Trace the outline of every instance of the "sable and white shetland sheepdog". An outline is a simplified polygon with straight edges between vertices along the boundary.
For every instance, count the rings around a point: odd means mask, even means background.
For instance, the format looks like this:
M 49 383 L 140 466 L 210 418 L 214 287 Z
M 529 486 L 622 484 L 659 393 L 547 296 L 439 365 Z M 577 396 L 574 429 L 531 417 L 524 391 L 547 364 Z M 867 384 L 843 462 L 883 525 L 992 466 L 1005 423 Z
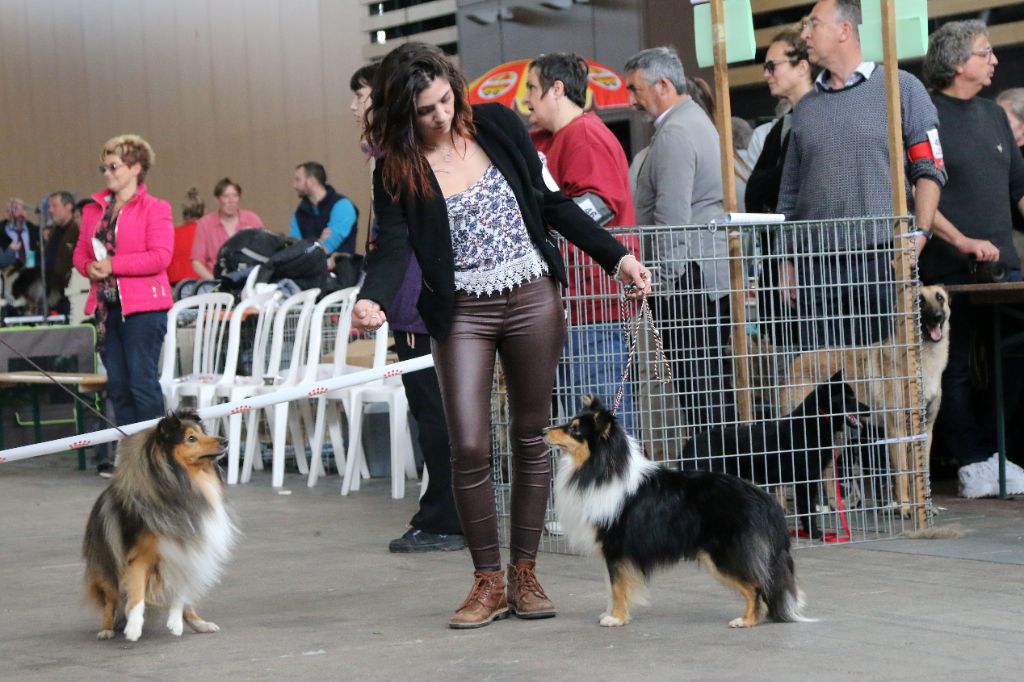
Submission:
M 599 617 L 601 626 L 621 626 L 631 621 L 630 606 L 639 600 L 655 569 L 694 559 L 710 570 L 721 582 L 739 591 L 746 601 L 744 614 L 728 623 L 732 627 L 751 627 L 760 623 L 765 613 L 775 621 L 802 621 L 803 596 L 796 584 L 788 530 L 781 507 L 763 490 L 735 476 L 716 472 L 667 470 L 644 458 L 640 445 L 625 433 L 612 414 L 596 398 L 584 397 L 584 411 L 566 424 L 546 429 L 545 440 L 563 451 L 556 478 L 555 505 L 561 523 L 571 545 L 578 550 L 594 550 L 605 559 L 610 586 L 608 610 Z
M 153 428 L 128 437 L 119 446 L 117 471 L 106 490 L 99 496 L 88 519 L 82 551 L 86 562 L 85 582 L 88 595 L 101 607 L 103 614 L 98 640 L 113 638 L 115 623 L 127 618 L 123 633 L 128 641 L 137 641 L 142 633 L 145 603 L 169 606 L 167 626 L 173 635 L 182 635 L 184 621 L 196 632 L 217 632 L 220 627 L 199 617 L 194 608 L 195 601 L 218 581 L 239 533 L 224 502 L 222 480 L 216 462 L 224 455 L 226 440 L 206 434 L 196 414 L 180 411 L 166 416 Z

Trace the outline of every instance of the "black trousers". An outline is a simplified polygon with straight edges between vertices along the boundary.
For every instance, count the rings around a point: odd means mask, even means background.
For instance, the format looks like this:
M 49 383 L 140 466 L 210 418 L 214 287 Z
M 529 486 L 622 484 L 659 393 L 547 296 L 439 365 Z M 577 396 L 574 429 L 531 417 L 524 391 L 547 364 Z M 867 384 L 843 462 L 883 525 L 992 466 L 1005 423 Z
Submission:
M 449 534 L 463 534 L 455 506 L 451 481 L 451 457 L 450 444 L 436 372 L 432 367 L 420 371 L 402 374 L 402 379 L 410 409 L 418 427 L 418 442 L 429 477 L 427 489 L 419 501 L 419 509 L 410 522 L 411 527 L 430 533 Z M 394 335 L 396 354 L 403 361 L 430 354 L 431 350 L 429 335 L 395 330 Z
M 994 367 L 991 356 L 992 340 L 991 307 L 972 304 L 967 294 L 951 294 L 949 361 L 942 377 L 942 401 L 935 427 L 935 439 L 959 467 L 986 460 L 996 451 L 996 407 L 994 403 Z M 1012 431 L 1011 422 L 1024 385 L 1024 361 L 1011 355 L 1003 360 L 1005 418 L 1009 426 L 1008 433 Z M 959 284 L 974 283 L 970 276 L 953 274 L 942 278 L 944 284 Z M 1003 337 L 1023 331 L 1019 323 L 1004 324 Z M 971 359 L 978 356 L 977 349 L 987 361 L 980 364 Z M 983 390 L 976 389 L 976 383 L 984 386 Z M 1012 277 L 1019 279 L 1019 270 Z

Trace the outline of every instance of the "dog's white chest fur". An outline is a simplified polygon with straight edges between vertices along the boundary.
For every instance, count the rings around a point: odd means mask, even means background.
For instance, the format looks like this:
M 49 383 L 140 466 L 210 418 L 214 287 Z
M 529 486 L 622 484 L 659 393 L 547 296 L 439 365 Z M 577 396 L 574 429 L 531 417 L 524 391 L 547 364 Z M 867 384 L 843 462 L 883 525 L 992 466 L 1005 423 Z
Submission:
M 580 487 L 571 481 L 577 469 L 571 455 L 563 455 L 560 459 L 556 480 L 555 507 L 557 516 L 571 548 L 581 552 L 594 553 L 597 549 L 595 533 L 597 527 L 607 525 L 619 516 L 626 499 L 638 489 L 645 477 L 658 466 L 644 457 L 638 443 L 630 437 L 629 464 L 624 475 L 602 484 Z
M 237 540 L 238 531 L 223 502 L 220 489 L 210 486 L 205 492 L 212 505 L 199 524 L 197 541 L 185 545 L 169 540 L 161 540 L 159 549 L 161 557 L 160 570 L 168 596 L 175 596 L 185 603 L 192 603 L 219 581 L 226 563 Z

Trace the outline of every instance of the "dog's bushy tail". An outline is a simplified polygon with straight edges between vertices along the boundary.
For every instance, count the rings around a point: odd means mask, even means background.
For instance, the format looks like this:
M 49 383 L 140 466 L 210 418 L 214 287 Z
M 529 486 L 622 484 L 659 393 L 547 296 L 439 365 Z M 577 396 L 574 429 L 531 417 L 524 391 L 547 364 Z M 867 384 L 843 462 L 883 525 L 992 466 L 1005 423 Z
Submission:
M 768 609 L 768 617 L 777 622 L 816 622 L 816 619 L 807 618 L 802 613 L 805 603 L 803 594 L 796 582 L 793 558 L 788 550 L 777 551 L 773 567 L 771 585 L 765 596 Z

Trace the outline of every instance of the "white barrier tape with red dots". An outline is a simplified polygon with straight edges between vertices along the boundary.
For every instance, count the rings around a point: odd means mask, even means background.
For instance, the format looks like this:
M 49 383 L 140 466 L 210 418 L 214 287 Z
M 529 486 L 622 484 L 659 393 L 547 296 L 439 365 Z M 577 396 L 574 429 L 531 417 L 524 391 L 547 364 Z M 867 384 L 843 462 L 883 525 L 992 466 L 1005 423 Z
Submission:
M 433 366 L 433 357 L 428 354 L 414 359 L 393 363 L 377 369 L 366 369 L 310 384 L 303 384 L 229 403 L 223 403 L 201 409 L 197 412 L 202 419 L 220 418 L 284 402 L 315 397 L 332 391 L 420 370 Z M 152 420 L 121 426 L 120 431 L 112 428 L 4 450 L 0 452 L 0 465 L 33 457 L 61 452 L 118 440 L 125 435 L 130 435 L 154 426 L 160 420 Z

